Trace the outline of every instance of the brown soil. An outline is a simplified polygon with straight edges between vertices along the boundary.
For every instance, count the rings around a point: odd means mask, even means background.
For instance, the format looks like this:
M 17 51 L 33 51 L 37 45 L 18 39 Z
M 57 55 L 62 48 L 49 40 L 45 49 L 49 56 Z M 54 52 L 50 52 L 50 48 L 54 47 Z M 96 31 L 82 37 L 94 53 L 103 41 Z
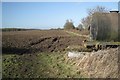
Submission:
M 85 39 L 85 38 L 77 36 L 74 36 L 67 33 L 63 30 L 33 30 L 29 31 L 24 31 L 8 32 L 3 32 L 2 35 L 3 33 L 2 40 L 2 47 L 3 53 L 28 53 L 43 52 L 47 52 L 60 51 L 64 51 L 68 46 L 73 45 L 81 45 L 83 40 Z

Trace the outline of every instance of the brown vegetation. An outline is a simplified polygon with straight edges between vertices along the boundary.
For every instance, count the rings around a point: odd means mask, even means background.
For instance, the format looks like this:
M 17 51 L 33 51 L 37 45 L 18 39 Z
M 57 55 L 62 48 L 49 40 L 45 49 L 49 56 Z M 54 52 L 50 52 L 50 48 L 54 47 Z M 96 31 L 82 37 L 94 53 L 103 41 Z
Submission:
M 118 54 L 119 56 L 118 52 L 118 48 L 114 49 L 102 50 L 100 50 L 96 52 L 89 52 L 89 53 L 87 52 L 86 54 L 82 55 L 82 52 L 80 56 L 81 57 L 73 58 L 72 59 L 72 63 L 76 63 L 74 64 L 75 68 L 77 68 L 78 71 L 82 73 L 80 74 L 84 77 L 89 78 L 118 78 L 119 74 L 118 72 L 119 70 L 118 64 L 119 66 L 118 61 Z M 71 62 L 70 58 L 68 61 L 69 62 Z

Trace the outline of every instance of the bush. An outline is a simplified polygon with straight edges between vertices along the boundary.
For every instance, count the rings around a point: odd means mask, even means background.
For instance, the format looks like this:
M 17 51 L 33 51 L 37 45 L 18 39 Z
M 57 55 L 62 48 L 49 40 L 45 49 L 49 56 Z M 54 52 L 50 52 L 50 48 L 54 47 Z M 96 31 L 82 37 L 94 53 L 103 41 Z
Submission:
M 76 29 L 81 31 L 82 29 L 83 31 L 83 25 L 81 24 L 80 23 Z
M 75 29 L 75 26 L 74 26 L 72 21 L 66 20 L 66 22 L 64 26 L 64 29 Z
M 94 14 L 93 15 L 91 24 L 92 23 L 91 25 L 92 29 L 91 28 L 92 32 L 93 39 L 103 41 L 103 40 L 107 41 L 110 40 L 110 35 L 111 37 L 110 33 L 111 35 L 111 23 L 109 17 L 104 14 L 99 13 L 96 13 Z

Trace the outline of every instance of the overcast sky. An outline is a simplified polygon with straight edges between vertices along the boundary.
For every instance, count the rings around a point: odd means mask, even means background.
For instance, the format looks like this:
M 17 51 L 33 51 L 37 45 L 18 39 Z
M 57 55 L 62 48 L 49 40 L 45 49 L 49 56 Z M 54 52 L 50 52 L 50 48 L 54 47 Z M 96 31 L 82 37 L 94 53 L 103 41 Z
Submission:
M 87 16 L 87 9 L 92 8 L 93 8 L 99 5 L 100 6 L 104 6 L 109 9 L 111 10 L 116 9 L 118 9 L 118 3 L 116 2 L 3 2 L 2 5 L 2 27 L 5 28 L 15 27 L 20 28 L 34 28 L 43 29 L 58 28 L 58 27 L 62 28 L 67 19 L 72 19 L 74 23 L 75 26 L 77 26 L 80 22 L 81 19 Z

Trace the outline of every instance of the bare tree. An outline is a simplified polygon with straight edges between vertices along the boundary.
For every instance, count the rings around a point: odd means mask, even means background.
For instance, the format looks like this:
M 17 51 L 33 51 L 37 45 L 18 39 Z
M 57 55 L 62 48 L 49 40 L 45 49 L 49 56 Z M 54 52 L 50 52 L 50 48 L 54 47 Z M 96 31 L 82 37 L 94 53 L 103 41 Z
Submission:
M 86 17 L 82 19 L 81 18 L 81 22 L 85 28 L 89 28 L 88 27 L 91 22 L 90 21 L 90 16 L 88 16 Z
M 89 16 L 97 12 L 98 13 L 105 13 L 109 11 L 106 7 L 102 6 L 96 6 L 96 7 L 92 9 L 88 9 L 87 12 Z
M 88 27 L 90 24 L 92 19 L 92 15 L 95 13 L 105 13 L 109 11 L 106 7 L 101 6 L 97 6 L 94 8 L 87 9 L 88 16 L 82 19 L 81 21 L 84 27 L 87 28 L 88 28 Z

